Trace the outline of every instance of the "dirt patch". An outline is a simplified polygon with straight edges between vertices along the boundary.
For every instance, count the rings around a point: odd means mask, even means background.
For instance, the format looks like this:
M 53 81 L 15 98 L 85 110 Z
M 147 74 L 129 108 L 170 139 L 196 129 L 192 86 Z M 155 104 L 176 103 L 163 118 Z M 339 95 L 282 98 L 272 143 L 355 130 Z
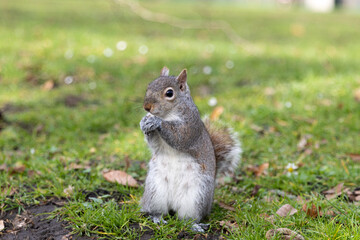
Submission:
M 85 100 L 85 98 L 81 96 L 75 95 L 68 95 L 66 96 L 65 96 L 63 100 L 62 100 L 65 106 L 70 107 L 77 107 L 79 104 L 84 102 Z
M 69 224 L 65 221 L 61 221 L 55 218 L 53 219 L 48 219 L 50 213 L 54 211 L 57 206 L 55 202 L 49 202 L 43 205 L 30 206 L 26 208 L 21 214 L 17 214 L 17 210 L 8 211 L 0 215 L 5 224 L 5 228 L 0 234 L 0 239 L 9 240 L 18 240 L 22 239 L 35 240 L 45 240 L 49 239 L 58 240 L 77 239 L 82 240 L 95 239 L 95 237 L 92 238 L 83 236 L 75 236 L 70 234 L 71 230 L 68 228 Z
M 16 113 L 23 112 L 27 110 L 28 110 L 28 108 L 24 106 L 17 105 L 12 103 L 6 103 L 6 105 L 5 103 L 1 109 L 2 112 L 5 113 Z

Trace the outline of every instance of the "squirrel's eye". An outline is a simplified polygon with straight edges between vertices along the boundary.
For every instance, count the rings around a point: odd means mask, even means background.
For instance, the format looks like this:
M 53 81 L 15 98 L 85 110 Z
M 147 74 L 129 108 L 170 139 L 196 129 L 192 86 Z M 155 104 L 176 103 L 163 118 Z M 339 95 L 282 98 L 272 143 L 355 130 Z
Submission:
M 174 94 L 172 89 L 168 89 L 165 94 L 166 97 L 171 98 L 172 98 Z

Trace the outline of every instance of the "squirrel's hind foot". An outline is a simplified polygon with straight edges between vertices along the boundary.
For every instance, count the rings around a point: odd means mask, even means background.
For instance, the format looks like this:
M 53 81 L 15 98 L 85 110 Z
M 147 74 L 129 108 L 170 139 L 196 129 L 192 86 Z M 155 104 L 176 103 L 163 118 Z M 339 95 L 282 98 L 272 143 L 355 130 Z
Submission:
M 194 223 L 191 228 L 192 231 L 196 232 L 203 233 L 209 230 L 210 224 L 198 223 Z
M 162 215 L 150 215 L 150 219 L 156 224 L 167 224 L 167 221 L 163 219 Z

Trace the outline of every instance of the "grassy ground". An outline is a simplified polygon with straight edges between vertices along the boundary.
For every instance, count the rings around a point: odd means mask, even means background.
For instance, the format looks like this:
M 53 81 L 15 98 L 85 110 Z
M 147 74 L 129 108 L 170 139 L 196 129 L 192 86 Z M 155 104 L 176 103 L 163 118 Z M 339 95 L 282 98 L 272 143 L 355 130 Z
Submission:
M 0 122 L 0 164 L 4 170 L 0 170 L 1 195 L 0 204 L 1 211 L 16 209 L 20 211 L 28 205 L 38 204 L 50 197 L 67 198 L 67 204 L 58 210 L 64 220 L 70 221 L 75 233 L 122 239 L 138 239 L 143 233 L 158 238 L 195 237 L 190 231 L 190 224 L 169 217 L 167 225 L 156 226 L 140 214 L 138 204 L 144 187 L 132 188 L 106 182 L 101 173 L 107 169 L 124 169 L 142 183 L 147 175 L 142 163 L 151 158 L 138 125 L 143 115 L 142 100 L 148 82 L 157 77 L 163 64 L 168 66 L 174 75 L 184 68 L 189 70 L 189 83 L 194 100 L 203 116 L 214 111 L 207 101 L 215 96 L 225 111 L 219 118 L 239 132 L 244 148 L 243 160 L 235 179 L 216 189 L 213 211 L 205 221 L 211 224 L 209 236 L 221 234 L 228 239 L 264 239 L 267 230 L 283 227 L 294 230 L 308 239 L 360 239 L 360 212 L 357 202 L 350 202 L 345 195 L 327 201 L 321 193 L 343 182 L 351 191 L 360 186 L 360 167 L 347 153 L 360 153 L 360 103 L 354 100 L 353 91 L 360 86 L 360 16 L 339 12 L 321 15 L 283 9 L 273 10 L 242 9 L 238 6 L 219 4 L 160 2 L 144 3 L 144 7 L 188 19 L 222 19 L 231 23 L 238 34 L 253 44 L 257 51 L 247 51 L 231 42 L 222 32 L 203 30 L 181 30 L 167 25 L 145 22 L 130 12 L 127 8 L 108 1 L 57 1 L 41 0 L 37 1 L 0 1 L 0 106 L 3 110 Z M 311 218 L 302 209 L 303 204 L 297 196 L 322 209 L 324 216 Z M 281 217 L 274 213 L 287 202 L 300 211 L 292 216 Z M 111 193 L 100 198 L 87 198 L 85 193 L 102 189 L 121 195 L 121 200 L 112 199 Z M 257 177 L 253 174 L 257 166 L 269 162 L 269 168 Z M 293 162 L 299 167 L 294 175 L 288 176 L 286 165 Z M 128 47 L 123 51 L 116 50 L 117 41 L 126 41 Z M 111 57 L 104 56 L 103 52 L 108 47 L 114 52 Z M 148 50 L 145 55 L 139 53 L 140 46 Z M 211 68 L 211 74 L 204 74 L 204 67 Z M 275 214 L 273 221 L 265 218 Z M 336 214 L 324 214 L 331 210 Z

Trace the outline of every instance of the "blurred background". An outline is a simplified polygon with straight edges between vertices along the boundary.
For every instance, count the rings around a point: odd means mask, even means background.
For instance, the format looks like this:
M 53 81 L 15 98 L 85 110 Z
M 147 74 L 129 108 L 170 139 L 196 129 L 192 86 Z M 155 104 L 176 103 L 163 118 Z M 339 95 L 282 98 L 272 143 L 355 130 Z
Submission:
M 178 75 L 183 68 L 188 68 L 188 83 L 195 102 L 203 116 L 209 115 L 212 120 L 231 127 L 239 133 L 244 149 L 243 160 L 234 179 L 214 193 L 216 201 L 229 201 L 231 213 L 215 204 L 211 217 L 213 229 L 220 228 L 224 218 L 238 223 L 240 227 L 233 229 L 234 239 L 253 239 L 255 235 L 264 240 L 266 229 L 273 226 L 258 213 L 275 214 L 283 198 L 301 211 L 296 196 L 305 196 L 317 202 L 324 209 L 341 206 L 343 214 L 335 218 L 305 218 L 306 214 L 278 221 L 277 226 L 293 226 L 292 218 L 296 220 L 295 228 L 300 229 L 311 239 L 340 236 L 350 239 L 358 236 L 358 206 L 349 202 L 355 200 L 355 195 L 325 201 L 320 193 L 339 184 L 357 191 L 360 183 L 360 116 L 360 0 L 251 0 L 197 1 L 69 0 L 0 0 L 0 210 L 20 209 L 54 197 L 67 200 L 61 213 L 78 233 L 123 237 L 133 233 L 132 222 L 151 225 L 138 212 L 142 188 L 131 188 L 107 182 L 101 173 L 110 169 L 123 170 L 132 175 L 141 185 L 145 179 L 147 162 L 151 156 L 138 125 L 145 112 L 141 107 L 148 82 L 158 77 L 163 66 L 168 66 L 171 75 Z M 88 192 L 103 192 L 116 190 L 126 197 L 126 209 L 109 200 L 105 207 L 86 197 Z M 168 237 L 170 231 L 176 237 L 182 226 L 175 228 L 171 224 L 160 229 L 159 238 Z M 115 225 L 108 215 L 121 222 Z
M 145 160 L 150 157 L 137 124 L 144 114 L 142 103 L 147 84 L 158 76 L 165 64 L 175 76 L 185 67 L 189 70 L 189 84 L 195 101 L 203 115 L 211 115 L 219 107 L 213 118 L 227 123 L 240 133 L 245 148 L 244 163 L 260 163 L 268 161 L 283 164 L 298 160 L 299 156 L 309 162 L 319 161 L 319 170 L 324 165 L 341 163 L 328 160 L 358 151 L 360 123 L 358 116 L 360 95 L 355 91 L 360 86 L 360 0 L 325 0 L 191 1 L 65 0 L 61 1 L 49 0 L 1 0 L 0 5 L 0 159 L 9 166 L 24 165 L 28 168 L 46 172 L 52 169 L 64 170 L 61 166 L 74 162 L 93 162 L 95 170 L 121 166 L 125 158 Z M 299 140 L 308 135 L 307 142 L 312 148 L 304 156 L 305 146 L 298 148 Z M 326 144 L 319 150 L 316 144 L 326 140 Z M 344 178 L 352 176 L 339 173 Z

